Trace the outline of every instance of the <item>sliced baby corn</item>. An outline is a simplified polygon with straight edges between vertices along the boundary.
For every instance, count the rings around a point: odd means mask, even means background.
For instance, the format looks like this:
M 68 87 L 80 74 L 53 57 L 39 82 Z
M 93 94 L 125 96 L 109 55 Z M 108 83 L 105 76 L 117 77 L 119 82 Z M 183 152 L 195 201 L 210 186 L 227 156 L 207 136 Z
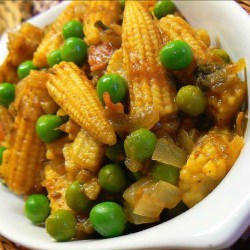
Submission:
M 3 163 L 0 169 L 2 177 L 9 188 L 14 192 L 18 194 L 27 194 L 38 191 L 42 188 L 41 184 L 42 176 L 43 162 L 45 159 L 45 148 L 43 143 L 39 139 L 36 134 L 35 128 L 37 119 L 43 114 L 44 114 L 41 106 L 39 98 L 44 91 L 47 92 L 45 86 L 45 82 L 47 79 L 47 74 L 43 72 L 38 72 L 34 71 L 19 84 L 23 87 L 22 91 L 17 91 L 17 103 L 13 103 L 16 110 L 16 114 L 13 128 L 9 142 L 9 146 L 3 156 Z M 40 79 L 44 79 L 43 83 Z M 38 88 L 34 88 L 36 84 Z
M 186 164 L 181 170 L 179 186 L 183 193 L 182 200 L 188 207 L 192 207 L 210 193 L 220 182 L 229 171 L 236 160 L 244 144 L 243 137 L 236 136 L 226 131 L 211 131 L 200 139 L 190 155 Z
M 65 168 L 63 164 L 54 164 L 52 160 L 52 162 L 46 165 L 44 171 L 45 175 L 45 179 L 43 182 L 43 186 L 47 189 L 48 193 L 48 197 L 50 201 L 50 208 L 51 206 L 52 213 L 60 209 L 69 210 L 71 210 L 66 203 L 65 197 L 65 193 L 66 189 L 71 183 L 72 182 L 67 179 L 65 172 Z
M 164 69 L 159 60 L 159 54 L 162 44 L 159 31 L 150 14 L 139 2 L 133 1 L 127 1 L 125 6 L 123 24 L 122 46 L 123 56 L 123 62 L 124 68 L 127 73 L 127 78 L 129 87 L 130 107 L 130 122 L 133 130 L 140 127 L 151 128 L 162 116 L 173 114 L 176 110 L 176 106 L 174 100 L 175 92 L 168 78 Z
M 112 127 L 104 114 L 104 109 L 92 84 L 87 78 L 84 72 L 79 69 L 76 65 L 72 63 L 63 62 L 58 65 L 55 65 L 50 72 L 49 80 L 47 83 L 47 87 L 50 95 L 74 121 L 79 125 L 96 140 L 105 144 L 113 145 L 116 141 L 116 136 Z
M 47 56 L 53 51 L 57 49 L 62 45 L 64 40 L 63 41 L 62 33 L 61 31 L 64 24 L 69 21 L 75 19 L 73 20 L 78 20 L 82 21 L 83 15 L 85 11 L 86 3 L 88 1 L 72 1 L 69 5 L 56 20 L 48 29 L 43 40 L 42 41 L 34 55 L 34 57 L 33 62 L 35 66 L 40 67 L 44 67 L 48 66 L 47 61 Z
M 84 28 L 85 40 L 88 45 L 93 45 L 97 44 L 101 42 L 100 35 L 100 31 L 97 27 L 96 24 L 97 22 L 101 22 L 104 26 L 108 26 L 112 24 L 114 24 L 118 22 L 120 18 L 120 11 L 121 9 L 119 1 L 106 0 L 100 1 L 96 0 L 92 0 L 87 3 L 87 10 L 84 14 Z
M 104 155 L 104 145 L 96 140 L 92 137 L 85 131 L 82 128 L 77 135 L 74 141 L 70 144 L 66 144 L 63 149 L 63 152 L 65 159 L 66 172 L 70 179 L 75 179 L 79 173 L 83 170 L 87 170 L 93 173 L 97 172 L 100 167 L 100 164 Z
M 77 135 L 72 145 L 72 158 L 75 163 L 85 169 L 87 169 L 91 171 L 91 172 L 95 172 L 99 169 L 101 161 L 104 155 L 104 145 L 101 143 L 97 141 L 85 131 L 82 128 Z

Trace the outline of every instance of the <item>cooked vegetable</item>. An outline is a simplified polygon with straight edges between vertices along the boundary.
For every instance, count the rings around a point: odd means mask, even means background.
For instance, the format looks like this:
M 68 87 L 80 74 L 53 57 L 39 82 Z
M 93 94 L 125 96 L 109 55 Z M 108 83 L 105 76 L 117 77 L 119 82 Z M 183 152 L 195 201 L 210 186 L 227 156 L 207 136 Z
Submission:
M 173 14 L 175 10 L 175 6 L 173 2 L 169 0 L 159 0 L 155 5 L 154 9 L 154 13 L 157 18 L 159 19 L 169 14 Z
M 74 37 L 83 38 L 84 34 L 83 33 L 83 27 L 82 23 L 76 20 L 71 20 L 63 25 L 62 32 L 64 39 L 71 38 L 69 37 Z
M 180 168 L 182 168 L 186 162 L 187 155 L 186 152 L 179 147 L 172 141 L 168 139 L 162 138 L 160 139 L 159 139 L 155 147 L 155 149 L 152 156 L 152 159 L 166 164 Z
M 153 167 L 152 178 L 154 181 L 158 181 L 160 180 L 168 182 L 174 185 L 176 185 L 178 184 L 180 169 L 173 166 L 162 163 L 155 163 Z
M 85 12 L 86 6 L 87 1 L 72 1 L 66 8 L 57 18 L 53 23 L 49 26 L 44 38 L 35 52 L 33 61 L 35 66 L 40 68 L 48 66 L 47 62 L 47 58 L 50 53 L 55 50 L 58 50 L 63 44 L 62 28 L 65 23 L 72 20 L 73 19 L 77 19 L 82 20 L 83 16 Z
M 95 230 L 101 235 L 106 238 L 118 236 L 122 234 L 125 229 L 126 225 L 126 219 L 125 214 L 121 206 L 118 204 L 114 202 L 103 202 L 96 205 L 91 209 L 90 216 L 90 220 Z
M 41 141 L 46 142 L 51 142 L 57 139 L 62 136 L 63 133 L 60 129 L 59 131 L 59 127 L 63 122 L 62 118 L 55 115 L 44 115 L 38 118 L 36 125 L 36 132 Z
M 187 68 L 191 63 L 192 61 L 193 56 L 192 49 L 186 42 L 180 40 L 177 40 L 170 42 L 163 47 L 160 52 L 160 58 L 161 62 L 166 68 L 174 70 L 179 70 Z
M 187 85 L 179 89 L 179 90 L 176 97 L 176 102 L 179 108 L 185 113 L 189 115 L 194 117 L 199 115 L 203 113 L 204 112 L 207 105 L 207 101 L 205 96 L 200 88 L 196 86 L 191 85 Z
M 81 126 L 92 136 L 99 141 L 107 144 L 112 145 L 116 143 L 116 137 L 112 127 L 108 121 L 104 114 L 104 109 L 101 104 L 98 98 L 96 91 L 93 87 L 91 82 L 87 78 L 84 73 L 78 67 L 71 63 L 63 62 L 59 64 L 54 66 L 50 75 L 47 85 L 48 90 L 53 99 L 67 112 L 75 122 Z
M 77 136 L 72 145 L 72 156 L 74 160 L 78 165 L 90 170 L 94 172 L 99 168 L 101 160 L 104 154 L 103 144 L 97 141 L 93 138 L 87 133 L 83 130 L 80 130 Z
M 0 86 L 0 105 L 2 105 L 7 108 L 14 99 L 15 97 L 15 86 L 13 84 L 7 83 L 1 83 Z
M 87 198 L 84 192 L 83 185 L 80 184 L 79 181 L 74 181 L 66 190 L 65 197 L 67 205 L 72 209 L 76 211 L 84 211 L 89 208 L 89 207 L 91 204 L 90 200 Z
M 6 147 L 2 146 L 0 146 L 0 166 L 2 163 L 3 153 L 6 149 Z
M 100 183 L 101 187 L 110 192 L 113 193 L 119 192 L 123 190 L 126 184 L 126 177 L 124 172 L 120 166 L 116 164 L 108 164 L 101 168 L 98 174 L 98 179 Z
M 67 241 L 71 239 L 75 236 L 76 232 L 76 223 L 77 223 L 76 219 L 72 213 L 66 210 L 58 210 L 52 214 L 48 217 L 45 223 L 46 227 L 46 231 L 47 231 L 49 235 L 57 241 Z
M 9 32 L 9 53 L 4 63 L 0 67 L 0 157 L 0 176 L 4 184 L 15 194 L 29 196 L 25 205 L 25 214 L 35 224 L 44 224 L 49 235 L 56 241 L 115 237 L 158 224 L 176 216 L 199 202 L 215 188 L 234 164 L 243 146 L 247 120 L 247 84 L 238 77 L 238 73 L 246 67 L 245 59 L 233 63 L 225 51 L 213 48 L 207 30 L 193 28 L 176 9 L 172 1 L 99 1 L 88 1 L 72 1 L 53 23 L 41 29 L 25 23 L 18 32 Z M 142 227 L 133 225 L 148 224 Z
M 87 55 L 87 45 L 82 39 L 74 37 L 69 37 L 65 42 L 62 48 L 61 54 L 63 62 L 64 61 L 73 62 L 78 65 L 81 65 L 84 61 Z
M 114 103 L 120 102 L 125 98 L 127 90 L 127 84 L 125 80 L 120 76 L 116 74 L 106 74 L 100 78 L 97 84 L 97 90 L 99 98 L 103 103 L 103 95 L 105 92 L 109 93 L 112 101 Z
M 225 50 L 221 49 L 213 49 L 212 52 L 221 57 L 225 63 L 230 63 L 231 60 L 228 54 Z
M 164 38 L 169 42 L 179 40 L 186 42 L 192 49 L 193 54 L 193 58 L 197 64 L 202 65 L 213 63 L 221 63 L 222 61 L 220 57 L 211 51 L 204 41 L 200 37 L 199 33 L 189 24 L 182 18 L 178 16 L 168 15 L 159 20 L 158 24 L 160 29 L 163 33 Z
M 101 42 L 101 40 L 100 31 L 96 25 L 97 22 L 101 22 L 104 26 L 108 27 L 112 24 L 118 23 L 120 18 L 120 5 L 119 1 L 102 1 L 95 0 L 91 1 L 88 1 L 87 4 L 88 9 L 84 14 L 83 18 L 84 24 L 84 29 L 85 39 L 84 39 L 88 45 L 95 45 Z
M 27 76 L 29 75 L 30 71 L 36 69 L 36 68 L 33 63 L 33 62 L 29 60 L 27 61 L 26 61 L 22 63 L 18 66 L 18 71 L 17 69 L 18 75 L 18 76 L 21 80 L 22 79 Z
M 1 175 L 10 189 L 17 194 L 27 194 L 34 191 L 39 192 L 41 189 L 41 182 L 42 178 L 41 173 L 45 156 L 45 148 L 43 144 L 39 139 L 36 134 L 35 128 L 37 119 L 44 113 L 41 102 L 45 103 L 45 100 L 51 101 L 51 99 L 48 95 L 45 85 L 48 78 L 46 72 L 41 72 L 33 71 L 30 75 L 24 78 L 16 90 L 18 94 L 18 98 L 16 97 L 13 107 L 17 110 L 14 123 L 10 138 L 8 142 L 8 148 L 3 156 L 3 162 L 0 171 Z
M 48 55 L 47 60 L 49 67 L 53 67 L 56 64 L 60 63 L 62 60 L 61 50 L 55 50 L 53 51 Z
M 148 10 L 142 6 L 138 1 L 127 1 L 123 17 L 122 49 L 123 53 L 123 63 L 124 69 L 127 73 L 127 78 L 129 89 L 129 94 L 130 102 L 129 106 L 130 110 L 129 115 L 129 122 L 132 131 L 141 128 L 145 128 L 150 129 L 162 116 L 173 114 L 176 110 L 174 99 L 175 91 L 169 80 L 163 67 L 159 62 L 159 53 L 162 46 L 162 42 L 159 31 Z
M 127 157 L 133 160 L 135 160 L 141 162 L 151 157 L 154 151 L 156 145 L 157 139 L 155 135 L 151 131 L 144 129 L 140 129 L 133 132 L 128 136 L 126 138 L 124 142 L 124 146 L 126 154 Z
M 25 203 L 24 209 L 26 217 L 33 223 L 35 224 L 39 224 L 45 222 L 46 218 L 49 216 L 50 212 L 50 208 L 49 201 L 46 195 L 38 194 L 33 194 L 28 197 Z
M 152 221 L 159 221 L 159 216 L 164 208 L 168 208 L 170 209 L 175 207 L 179 202 L 181 198 L 181 192 L 179 188 L 169 183 L 164 181 L 154 182 L 150 179 L 146 178 L 143 178 L 138 181 L 134 183 L 128 188 L 124 191 L 123 197 L 128 203 L 132 207 L 133 214 L 141 216 L 146 217 L 145 220 L 141 220 L 141 223 L 146 223 L 148 222 L 146 218 L 151 218 Z
M 122 140 L 118 139 L 116 144 L 111 146 L 107 146 L 105 149 L 105 154 L 108 159 L 116 163 L 119 163 L 124 161 L 125 159 L 125 152 L 123 142 Z
M 244 144 L 243 142 L 243 138 L 226 131 L 217 131 L 215 130 L 202 137 L 197 144 L 189 157 L 187 162 L 180 172 L 180 181 L 179 185 L 183 193 L 182 198 L 183 202 L 189 207 L 192 207 L 200 201 L 215 188 L 228 172 L 236 160 Z

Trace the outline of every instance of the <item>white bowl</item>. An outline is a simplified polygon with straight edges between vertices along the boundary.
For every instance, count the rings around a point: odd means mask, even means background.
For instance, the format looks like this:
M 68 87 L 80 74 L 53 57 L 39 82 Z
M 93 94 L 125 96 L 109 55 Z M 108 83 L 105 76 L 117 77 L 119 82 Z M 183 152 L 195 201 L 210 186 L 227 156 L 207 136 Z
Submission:
M 250 133 L 248 127 L 245 139 L 245 145 L 238 159 L 233 168 L 216 189 L 201 202 L 194 207 L 183 214 L 167 222 L 143 231 L 133 234 L 110 239 L 96 240 L 88 240 L 60 243 L 52 241 L 43 228 L 37 227 L 30 224 L 23 214 L 23 200 L 9 192 L 4 186 L 0 185 L 0 233 L 9 239 L 22 245 L 33 249 L 54 250 L 88 250 L 140 249 L 170 249 L 177 248 L 188 249 L 192 248 L 207 249 L 219 249 L 227 247 L 231 245 L 239 238 L 250 223 L 250 180 L 249 182 L 250 170 L 249 166 L 250 160 Z M 214 40 L 217 36 L 223 46 L 230 54 L 234 60 L 244 57 L 246 59 L 248 71 L 248 79 L 250 79 L 250 52 L 249 48 L 250 42 L 250 18 L 234 1 L 175 1 L 177 6 L 191 24 L 198 27 L 207 29 Z M 57 6 L 45 13 L 30 20 L 31 23 L 39 26 L 43 26 L 51 22 L 65 7 L 67 3 Z M 0 42 L 0 63 L 6 55 L 6 37 Z M 248 91 L 250 94 L 250 85 L 248 85 Z

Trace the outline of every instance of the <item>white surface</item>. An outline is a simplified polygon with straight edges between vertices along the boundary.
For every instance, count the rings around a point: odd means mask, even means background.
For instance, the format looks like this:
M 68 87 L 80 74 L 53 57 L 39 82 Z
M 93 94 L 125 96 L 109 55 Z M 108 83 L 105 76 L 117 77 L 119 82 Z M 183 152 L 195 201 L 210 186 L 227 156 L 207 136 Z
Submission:
M 240 156 L 232 170 L 215 190 L 201 202 L 193 208 L 178 217 L 160 225 L 138 233 L 111 239 L 97 240 L 92 241 L 88 240 L 63 243 L 59 243 L 53 242 L 45 232 L 43 228 L 36 227 L 30 224 L 23 214 L 23 203 L 22 199 L 12 194 L 4 187 L 0 185 L 0 233 L 10 239 L 23 245 L 33 249 L 52 250 L 91 250 L 146 249 L 167 248 L 171 249 L 176 248 L 188 249 L 193 248 L 201 249 L 202 248 L 219 249 L 227 247 L 240 237 L 249 224 L 250 220 L 250 181 L 249 183 L 250 170 L 249 166 L 250 160 L 250 133 L 248 128 L 245 146 Z M 246 58 L 248 71 L 248 79 L 250 79 L 250 52 L 249 48 L 250 42 L 250 19 L 246 13 L 232 1 L 175 1 L 177 6 L 194 26 L 208 29 L 210 33 L 213 37 L 218 36 L 223 47 L 232 54 L 234 60 L 244 57 Z M 36 18 L 32 19 L 32 23 L 43 26 L 51 22 L 66 4 L 63 4 Z M 0 63 L 3 59 L 3 47 L 5 47 L 4 40 L 0 44 Z M 248 91 L 250 92 L 249 84 Z

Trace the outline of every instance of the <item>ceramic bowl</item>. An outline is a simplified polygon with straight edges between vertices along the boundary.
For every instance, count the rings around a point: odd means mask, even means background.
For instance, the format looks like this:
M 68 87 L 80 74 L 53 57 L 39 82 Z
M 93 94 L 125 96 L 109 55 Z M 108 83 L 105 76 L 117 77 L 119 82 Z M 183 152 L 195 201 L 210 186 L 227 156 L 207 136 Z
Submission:
M 115 238 L 98 240 L 87 240 L 59 243 L 55 242 L 48 236 L 43 228 L 37 227 L 30 224 L 23 214 L 23 199 L 9 192 L 5 187 L 0 185 L 0 234 L 15 242 L 32 249 L 55 250 L 120 250 L 125 249 L 129 250 L 136 249 L 220 249 L 225 248 L 231 245 L 239 238 L 250 223 L 250 183 L 249 179 L 250 173 L 250 132 L 248 127 L 245 139 L 245 145 L 237 161 L 232 169 L 215 190 L 197 205 L 181 215 L 167 222 L 140 232 Z M 247 67 L 247 76 L 250 80 L 250 17 L 233 1 L 175 1 L 176 5 L 192 25 L 198 28 L 204 28 L 208 30 L 214 43 L 218 38 L 223 48 L 228 51 L 234 61 L 243 57 L 246 59 Z M 64 3 L 30 20 L 30 22 L 41 27 L 46 25 L 53 21 L 56 16 L 64 9 L 67 3 Z M 6 36 L 1 40 L 0 47 L 0 61 L 3 60 L 6 54 Z M 248 93 L 250 93 L 250 85 L 248 85 Z

